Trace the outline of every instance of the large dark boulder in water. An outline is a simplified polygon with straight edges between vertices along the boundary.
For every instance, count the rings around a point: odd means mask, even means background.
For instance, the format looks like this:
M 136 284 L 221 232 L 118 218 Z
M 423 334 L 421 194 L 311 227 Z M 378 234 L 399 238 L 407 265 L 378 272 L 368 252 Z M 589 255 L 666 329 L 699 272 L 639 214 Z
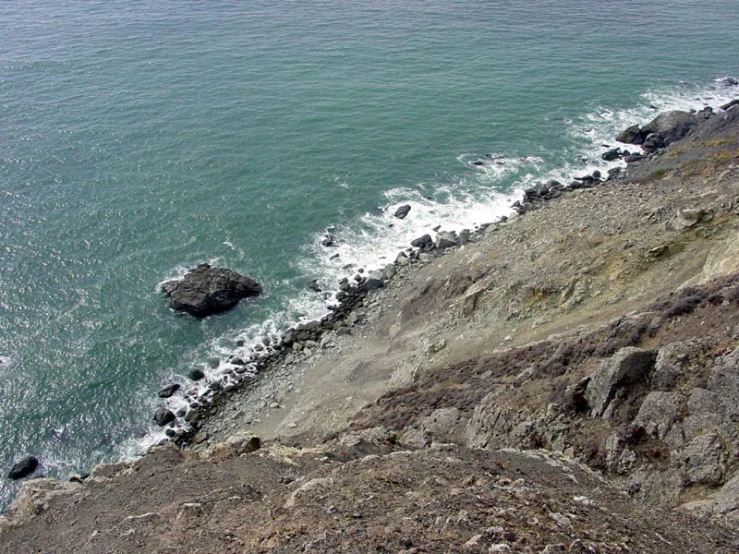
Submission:
M 197 317 L 203 317 L 231 309 L 243 298 L 256 296 L 262 293 L 262 287 L 252 278 L 224 268 L 216 268 L 204 263 L 187 273 L 182 280 L 166 282 L 163 286 L 163 290 L 170 300 L 170 306 L 173 310 L 186 312 Z
M 165 426 L 174 421 L 175 421 L 176 417 L 174 413 L 168 409 L 164 408 L 160 408 L 156 410 L 153 418 L 157 425 L 161 427 Z
M 8 475 L 8 479 L 15 480 L 20 479 L 29 475 L 35 471 L 38 466 L 38 460 L 33 456 L 29 456 L 13 465 Z
M 411 209 L 411 206 L 407 204 L 399 206 L 396 211 L 394 213 L 394 217 L 395 217 L 399 219 L 403 219 L 407 216 Z
M 695 114 L 687 112 L 675 110 L 662 113 L 649 123 L 641 128 L 641 134 L 645 137 L 643 147 L 648 152 L 664 147 L 686 136 L 698 123 L 698 119 Z

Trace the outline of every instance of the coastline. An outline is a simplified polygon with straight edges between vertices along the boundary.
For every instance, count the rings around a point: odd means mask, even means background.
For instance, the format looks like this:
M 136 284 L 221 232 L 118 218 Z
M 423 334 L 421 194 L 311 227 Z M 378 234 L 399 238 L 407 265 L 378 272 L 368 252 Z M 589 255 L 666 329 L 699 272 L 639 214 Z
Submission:
M 2 524 L 17 545 L 66 503 L 82 503 L 67 514 L 74 522 L 84 518 L 86 502 L 123 503 L 130 514 L 115 530 L 133 529 L 144 537 L 170 536 L 153 522 L 180 522 L 174 535 L 212 550 L 220 547 L 195 536 L 203 523 L 192 514 L 250 514 L 256 524 L 245 526 L 228 517 L 228 533 L 246 546 L 291 551 L 300 541 L 291 520 L 319 545 L 321 529 L 340 527 L 355 533 L 354 546 L 368 540 L 386 544 L 388 530 L 373 539 L 362 539 L 375 525 L 388 526 L 386 510 L 350 510 L 349 504 L 362 505 L 368 481 L 373 496 L 394 502 L 411 492 L 444 498 L 445 518 L 475 504 L 456 504 L 454 491 L 472 486 L 477 499 L 486 489 L 516 492 L 506 509 L 515 510 L 526 489 L 550 508 L 535 517 L 555 522 L 538 536 L 529 535 L 540 524 L 509 517 L 503 525 L 512 535 L 475 528 L 460 533 L 469 552 L 489 552 L 497 544 L 517 544 L 521 551 L 538 552 L 548 544 L 593 540 L 605 552 L 622 552 L 627 531 L 615 522 L 638 512 L 667 538 L 669 552 L 703 551 L 705 539 L 716 552 L 730 552 L 739 542 L 731 526 L 739 517 L 739 506 L 731 492 L 737 477 L 736 438 L 722 423 L 708 433 L 684 424 L 682 444 L 658 425 L 676 426 L 678 409 L 665 422 L 635 427 L 647 398 L 687 398 L 684 409 L 697 411 L 696 390 L 715 394 L 719 383 L 730 401 L 731 388 L 708 371 L 730 362 L 739 345 L 739 323 L 734 306 L 739 286 L 739 107 L 733 107 L 726 127 L 709 136 L 697 132 L 627 166 L 626 171 L 591 186 L 579 186 L 541 202 L 531 192 L 525 213 L 483 228 L 466 243 L 397 267 L 382 288 L 355 297 L 321 334 L 313 326 L 296 330 L 296 340 L 246 387 L 223 392 L 192 434 L 181 437 L 182 449 L 156 447 L 140 461 L 96 469 L 91 478 L 58 485 L 29 481 Z M 696 375 L 678 371 L 667 384 L 610 382 L 611 415 L 595 413 L 596 392 L 581 409 L 582 393 L 623 349 L 649 352 L 649 365 L 680 343 L 691 345 L 691 354 L 675 353 L 675 359 L 701 365 Z M 600 529 L 570 500 L 592 494 L 558 485 L 548 490 L 542 477 L 549 471 L 557 479 L 587 482 L 599 505 L 610 507 L 615 534 Z M 425 471 L 447 481 L 442 491 L 401 485 Z M 417 543 L 431 545 L 433 532 L 409 527 L 407 552 Z M 129 496 L 145 476 L 155 496 L 140 505 Z M 635 551 L 649 551 L 648 530 L 640 528 L 631 538 Z M 705 535 L 698 541 L 687 532 L 693 521 L 687 513 L 703 517 Z M 713 436 L 691 467 L 688 453 Z M 442 464 L 456 459 L 469 475 L 464 477 Z M 271 506 L 268 516 L 251 514 L 261 503 Z M 239 491 L 221 487 L 239 478 Z M 379 480 L 361 477 L 368 467 Z M 399 502 L 397 515 L 412 504 Z M 513 467 L 525 476 L 519 485 Z M 90 549 L 100 543 L 93 532 Z M 196 476 L 195 485 L 180 474 Z
M 512 215 L 472 231 L 464 243 L 445 248 L 409 248 L 383 271 L 384 286 L 365 291 L 365 278 L 352 287 L 337 309 L 324 319 L 288 330 L 286 341 L 272 357 L 257 359 L 259 370 L 243 387 L 233 387 L 197 413 L 195 427 L 177 440 L 199 450 L 227 439 L 230 434 L 251 431 L 266 439 L 288 440 L 292 437 L 320 439 L 341 429 L 352 415 L 387 392 L 406 386 L 438 368 L 462 361 L 491 341 L 495 350 L 546 339 L 551 333 L 564 334 L 596 319 L 623 313 L 624 300 L 634 309 L 642 302 L 675 289 L 701 271 L 696 262 L 681 267 L 679 246 L 669 246 L 669 277 L 657 288 L 650 281 L 652 272 L 641 276 L 642 284 L 626 283 L 601 302 L 596 313 L 577 309 L 585 298 L 602 294 L 591 275 L 598 272 L 608 255 L 595 255 L 590 264 L 572 258 L 564 271 L 561 262 L 545 269 L 558 273 L 556 280 L 544 275 L 535 262 L 551 254 L 546 248 L 575 233 L 587 249 L 596 249 L 616 235 L 624 234 L 623 247 L 626 252 L 642 242 L 640 255 L 646 253 L 647 263 L 658 261 L 668 237 L 644 236 L 639 228 L 629 235 L 621 230 L 651 210 L 666 210 L 665 206 L 651 206 L 665 193 L 658 184 L 683 163 L 691 165 L 725 146 L 719 143 L 711 145 L 674 146 L 670 151 L 632 157 L 626 167 L 619 166 L 607 176 L 579 176 L 568 184 L 553 188 L 542 185 L 524 191 L 522 199 L 511 206 Z M 492 294 L 491 286 L 529 297 L 568 297 L 554 310 L 507 310 L 492 322 L 474 318 L 481 298 Z M 451 302 L 456 313 L 437 311 L 436 298 L 426 299 L 429 280 L 434 293 L 447 297 L 463 294 L 461 301 Z M 618 281 L 641 272 L 642 261 L 618 260 L 636 267 L 619 267 Z M 556 203 L 560 204 L 551 217 L 538 213 L 547 222 L 529 221 L 527 213 L 546 210 Z M 491 269 L 517 267 L 512 276 L 492 278 Z M 458 345 L 449 332 L 460 329 L 465 339 Z M 416 322 L 414 311 L 434 321 Z M 525 236 L 539 237 L 539 244 L 526 243 Z M 421 298 L 430 308 L 415 306 Z M 366 362 L 382 356 L 382 363 Z M 549 228 L 554 236 L 542 239 Z M 602 288 L 613 288 L 610 282 L 600 284 Z M 332 391 L 325 390 L 324 382 L 331 383 Z M 688 198 L 676 199 L 678 204 L 689 202 Z M 523 319 L 532 328 L 521 328 Z M 484 262 L 499 257 L 506 261 Z

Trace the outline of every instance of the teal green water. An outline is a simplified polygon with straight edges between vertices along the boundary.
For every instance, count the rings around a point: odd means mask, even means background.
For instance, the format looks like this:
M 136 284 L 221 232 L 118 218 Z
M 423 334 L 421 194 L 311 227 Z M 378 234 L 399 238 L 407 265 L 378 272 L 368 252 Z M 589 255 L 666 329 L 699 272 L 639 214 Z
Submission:
M 274 343 L 283 325 L 323 313 L 325 300 L 305 290 L 305 281 L 317 277 L 329 289 L 340 276 L 384 263 L 415 236 L 432 226 L 469 227 L 503 214 L 515 190 L 539 179 L 601 167 L 598 155 L 621 127 L 651 117 L 650 103 L 659 108 L 715 106 L 739 93 L 715 80 L 737 74 L 739 3 L 727 0 L 658 3 L 566 0 L 522 2 L 482 1 L 179 2 L 142 0 L 130 2 L 0 2 L 0 435 L 0 509 L 18 488 L 3 477 L 14 460 L 31 453 L 40 457 L 47 475 L 61 476 L 137 452 L 162 436 L 150 423 L 158 388 L 173 379 L 185 385 L 187 370 L 202 364 L 215 379 L 227 355 L 266 335 Z M 264 284 L 267 295 L 220 316 L 200 321 L 170 313 L 156 285 L 202 260 L 248 272 Z M 414 206 L 408 219 L 391 227 L 387 209 L 406 200 Z M 331 224 L 344 242 L 335 252 L 320 247 L 320 233 Z M 477 170 L 469 162 L 494 153 L 498 161 Z

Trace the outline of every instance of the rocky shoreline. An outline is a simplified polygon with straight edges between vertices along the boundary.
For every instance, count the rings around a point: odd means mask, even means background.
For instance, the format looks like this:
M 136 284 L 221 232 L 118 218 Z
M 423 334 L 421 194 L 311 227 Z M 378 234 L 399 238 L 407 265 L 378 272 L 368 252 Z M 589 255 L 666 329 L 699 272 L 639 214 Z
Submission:
M 234 374 L 213 388 L 207 402 L 196 398 L 167 425 L 174 444 L 155 448 L 139 461 L 96 468 L 91 477 L 66 483 L 32 479 L 0 523 L 3 543 L 14 552 L 56 549 L 61 552 L 175 552 L 198 549 L 204 552 L 445 552 L 735 552 L 739 545 L 739 412 L 739 105 L 728 105 L 714 112 L 661 116 L 630 134 L 651 145 L 643 155 L 604 146 L 604 157 L 628 161 L 622 170 L 583 176 L 565 185 L 550 181 L 526 191 L 510 217 L 472 232 L 422 237 L 383 271 L 341 282 L 338 306 L 323 319 L 287 331 L 280 345 L 269 343 L 252 359 L 228 360 Z M 687 131 L 678 137 L 665 121 Z
M 449 253 L 454 249 L 479 240 L 500 225 L 509 225 L 508 217 L 503 216 L 499 221 L 486 224 L 475 230 L 463 230 L 460 234 L 438 230 L 436 237 L 424 235 L 412 241 L 409 248 L 399 252 L 395 262 L 366 275 L 358 273 L 351 279 L 342 279 L 336 296 L 337 304 L 329 306 L 330 313 L 319 320 L 307 322 L 286 330 L 278 344 L 266 344 L 249 358 L 233 356 L 224 361 L 233 367 L 223 373 L 220 379 L 208 383 L 210 394 L 203 396 L 191 391 L 184 393 L 190 409 L 171 411 L 165 406 L 159 409 L 154 420 L 162 426 L 168 426 L 167 435 L 179 445 L 202 442 L 203 435 L 199 433 L 203 420 L 216 415 L 234 392 L 253 385 L 253 381 L 274 374 L 290 355 L 306 352 L 308 356 L 314 351 L 323 347 L 330 338 L 350 334 L 352 328 L 363 319 L 357 312 L 369 304 L 368 296 L 375 294 L 391 280 L 412 278 L 411 273 L 414 269 L 433 262 L 436 256 Z M 616 138 L 618 142 L 642 147 L 647 142 L 645 155 L 605 144 L 602 157 L 605 161 L 624 160 L 627 167 L 613 167 L 605 177 L 600 171 L 574 178 L 571 182 L 565 185 L 556 181 L 543 183 L 526 190 L 522 199 L 513 203 L 511 207 L 514 215 L 523 216 L 566 194 L 621 182 L 644 173 L 644 169 L 660 150 L 683 138 L 702 122 L 709 122 L 716 114 L 711 107 L 695 114 L 684 112 L 665 112 L 643 127 L 636 125 L 624 131 Z M 410 206 L 399 207 L 394 216 L 402 220 L 409 214 Z M 701 126 L 703 135 L 715 135 L 714 124 Z M 203 372 L 191 373 L 191 379 L 198 380 L 203 377 Z M 719 109 L 722 113 L 732 108 L 735 104 L 729 103 Z

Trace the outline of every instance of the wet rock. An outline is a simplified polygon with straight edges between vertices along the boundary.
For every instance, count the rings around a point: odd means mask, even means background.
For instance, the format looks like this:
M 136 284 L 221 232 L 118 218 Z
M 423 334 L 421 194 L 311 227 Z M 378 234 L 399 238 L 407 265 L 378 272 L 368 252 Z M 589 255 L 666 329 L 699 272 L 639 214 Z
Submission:
M 321 241 L 321 245 L 325 247 L 331 247 L 338 246 L 338 240 L 330 231 L 326 231 L 324 237 Z
M 161 398 L 168 398 L 170 397 L 181 388 L 180 384 L 174 383 L 176 384 L 171 384 L 166 386 L 159 391 L 158 396 Z
M 641 129 L 641 134 L 645 137 L 643 147 L 645 151 L 650 152 L 668 145 L 686 136 L 698 123 L 698 119 L 695 114 L 677 110 L 665 112 L 661 114 Z
M 633 125 L 620 133 L 616 138 L 617 141 L 627 144 L 633 144 L 638 145 L 642 144 L 644 140 L 644 136 L 639 125 Z
M 34 472 L 38 466 L 38 459 L 33 456 L 29 456 L 14 464 L 8 474 L 8 478 L 12 480 L 17 480 L 27 476 Z
M 157 425 L 161 427 L 165 426 L 174 421 L 175 421 L 176 417 L 174 413 L 170 410 L 165 408 L 160 408 L 156 410 L 153 418 Z
M 322 290 L 319 284 L 317 279 L 312 279 L 307 283 L 306 288 L 309 290 L 320 293 Z
M 720 84 L 724 86 L 735 86 L 739 85 L 739 81 L 733 77 L 727 76 L 720 80 Z
M 615 161 L 621 157 L 621 148 L 614 148 L 607 151 L 600 156 L 605 161 Z
M 728 110 L 734 106 L 739 105 L 739 99 L 735 99 L 721 106 L 720 109 L 724 111 Z
M 263 288 L 252 278 L 224 268 L 214 268 L 207 264 L 201 264 L 192 270 L 180 281 L 171 281 L 164 284 L 163 291 L 169 298 L 170 306 L 173 310 L 185 312 L 197 317 L 204 317 L 231 309 L 243 298 L 252 297 L 261 294 Z
M 585 392 L 585 396 L 594 416 L 602 416 L 608 405 L 615 396 L 618 389 L 636 382 L 646 376 L 651 369 L 655 358 L 655 352 L 651 350 L 645 350 L 633 347 L 627 347 L 621 349 L 611 358 L 603 362 L 598 370 L 592 375 Z
M 188 374 L 188 378 L 189 378 L 194 381 L 198 381 L 204 378 L 205 374 L 202 370 L 198 369 L 192 369 Z
M 422 249 L 427 247 L 433 244 L 433 240 L 429 234 L 424 234 L 424 235 L 415 239 L 411 241 L 411 246 Z
M 411 209 L 411 206 L 406 204 L 399 207 L 397 209 L 394 214 L 394 218 L 395 217 L 399 219 L 403 219 L 407 216 Z

